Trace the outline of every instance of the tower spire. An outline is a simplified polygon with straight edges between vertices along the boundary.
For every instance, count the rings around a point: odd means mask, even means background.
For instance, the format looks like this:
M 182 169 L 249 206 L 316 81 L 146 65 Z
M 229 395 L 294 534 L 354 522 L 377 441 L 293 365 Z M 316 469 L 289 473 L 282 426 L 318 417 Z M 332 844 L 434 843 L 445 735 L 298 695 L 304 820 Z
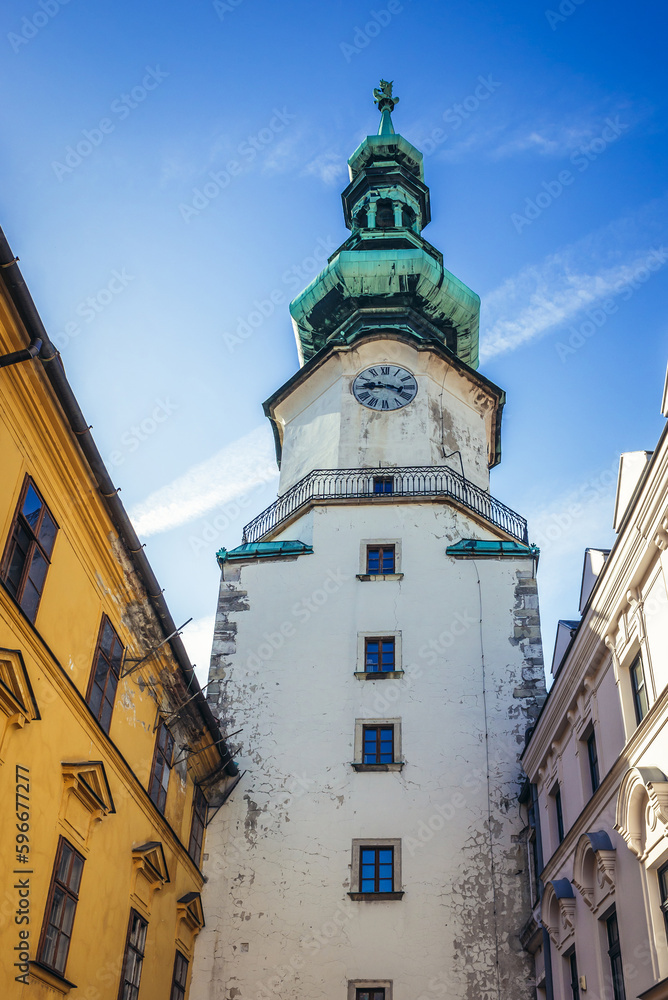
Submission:
M 393 82 L 380 79 L 380 88 L 373 88 L 374 100 L 381 114 L 381 119 L 378 131 L 378 135 L 391 135 L 395 134 L 391 116 L 394 106 L 399 102 L 400 98 L 392 96 Z

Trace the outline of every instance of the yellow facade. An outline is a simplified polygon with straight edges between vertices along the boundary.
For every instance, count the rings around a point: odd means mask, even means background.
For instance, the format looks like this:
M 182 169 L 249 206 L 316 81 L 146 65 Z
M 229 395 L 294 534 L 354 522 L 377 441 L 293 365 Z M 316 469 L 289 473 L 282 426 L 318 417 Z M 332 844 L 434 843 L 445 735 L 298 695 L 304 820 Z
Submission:
M 39 357 L 0 368 L 0 737 L 0 773 L 3 807 L 0 813 L 0 959 L 2 995 L 33 1000 L 71 995 L 89 1000 L 116 1000 L 120 997 L 160 1000 L 183 996 L 173 982 L 177 950 L 192 968 L 194 940 L 203 922 L 198 844 L 191 844 L 194 797 L 216 806 L 235 780 L 236 768 L 192 674 L 179 637 L 167 639 L 174 624 L 164 612 L 159 594 L 148 594 L 150 578 L 118 517 L 119 499 L 105 495 L 78 434 L 74 433 L 61 386 L 49 376 L 55 350 L 44 336 Z M 58 527 L 36 613 L 30 603 L 30 575 L 37 572 L 40 542 L 34 540 L 35 564 L 24 561 L 18 531 L 28 530 L 16 511 L 31 482 Z M 16 263 L 0 271 L 0 355 L 24 349 L 36 334 Z M 105 616 L 125 651 L 121 667 L 97 646 Z M 110 724 L 96 701 L 104 683 L 113 708 Z M 35 493 L 24 504 L 31 532 L 40 515 L 28 511 Z M 138 994 L 129 984 L 142 964 Z M 127 947 L 132 910 L 136 935 Z M 21 565 L 26 590 L 16 589 Z M 164 745 L 162 756 L 155 750 L 158 735 Z M 98 687 L 90 676 L 96 660 Z M 186 977 L 181 959 L 177 979 Z M 61 870 L 53 872 L 58 851 Z

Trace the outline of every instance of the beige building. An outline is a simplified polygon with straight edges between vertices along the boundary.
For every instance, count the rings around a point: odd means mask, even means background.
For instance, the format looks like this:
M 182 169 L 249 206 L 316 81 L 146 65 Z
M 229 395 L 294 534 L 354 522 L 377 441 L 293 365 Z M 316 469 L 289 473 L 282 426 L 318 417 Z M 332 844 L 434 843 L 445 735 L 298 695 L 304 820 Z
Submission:
M 533 829 L 528 859 L 533 871 L 533 915 L 523 931 L 523 945 L 535 954 L 538 996 L 553 1000 L 661 1000 L 668 997 L 668 613 L 666 586 L 668 534 L 668 426 L 653 451 L 622 455 L 614 514 L 615 541 L 610 551 L 586 550 L 578 622 L 560 622 L 553 666 L 554 682 L 535 728 L 530 732 L 523 760 L 528 779 L 523 799 Z M 667 396 L 664 391 L 662 414 L 668 416 Z

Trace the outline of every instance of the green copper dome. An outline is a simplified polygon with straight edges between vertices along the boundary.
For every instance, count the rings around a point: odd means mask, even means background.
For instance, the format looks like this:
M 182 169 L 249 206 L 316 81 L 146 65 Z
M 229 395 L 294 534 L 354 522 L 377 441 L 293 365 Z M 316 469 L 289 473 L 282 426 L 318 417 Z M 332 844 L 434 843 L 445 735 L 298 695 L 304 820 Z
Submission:
M 473 369 L 478 366 L 479 297 L 443 267 L 442 255 L 420 235 L 430 220 L 429 188 L 424 183 L 423 155 L 402 136 L 395 134 L 390 113 L 399 99 L 392 96 L 392 83 L 383 80 L 373 94 L 382 116 L 378 133 L 367 137 L 348 160 L 350 181 L 342 196 L 345 223 L 352 234 L 330 259 L 327 266 L 289 306 L 302 364 L 324 347 L 337 343 L 348 343 L 369 330 L 391 329 L 408 331 L 422 339 L 439 341 Z

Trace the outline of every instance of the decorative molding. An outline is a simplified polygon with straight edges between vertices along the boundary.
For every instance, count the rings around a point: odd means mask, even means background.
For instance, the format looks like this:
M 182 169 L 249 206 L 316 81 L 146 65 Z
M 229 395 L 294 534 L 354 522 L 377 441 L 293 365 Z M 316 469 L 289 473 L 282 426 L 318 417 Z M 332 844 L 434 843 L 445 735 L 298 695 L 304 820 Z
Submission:
M 132 850 L 132 863 L 133 867 L 131 892 L 132 900 L 147 919 L 150 915 L 154 893 L 170 882 L 169 874 L 163 848 L 161 842 L 148 842 Z
M 81 847 L 86 848 L 94 825 L 110 813 L 114 813 L 115 809 L 104 766 L 101 761 L 83 761 L 61 763 L 63 786 L 59 819 L 62 826 L 75 836 Z
M 668 777 L 657 767 L 632 767 L 627 770 L 621 782 L 618 794 L 615 828 L 620 834 L 629 848 L 640 861 L 645 861 L 657 842 L 668 836 Z
M 616 852 L 608 835 L 604 830 L 593 833 L 585 833 L 581 835 L 576 846 L 573 865 L 573 876 L 572 883 L 580 893 L 589 909 L 596 914 L 615 887 Z
M 541 919 L 543 924 L 556 948 L 560 951 L 575 931 L 575 921 L 576 901 L 570 881 L 566 877 L 550 881 L 546 884 L 541 909 Z
M 177 900 L 177 914 L 176 943 L 189 959 L 192 958 L 196 937 L 205 925 L 201 896 L 198 892 L 190 892 Z
M 0 648 L 0 764 L 4 762 L 4 751 L 5 743 L 12 732 L 22 728 L 28 723 L 40 719 L 39 711 L 36 703 L 23 657 L 19 650 Z

